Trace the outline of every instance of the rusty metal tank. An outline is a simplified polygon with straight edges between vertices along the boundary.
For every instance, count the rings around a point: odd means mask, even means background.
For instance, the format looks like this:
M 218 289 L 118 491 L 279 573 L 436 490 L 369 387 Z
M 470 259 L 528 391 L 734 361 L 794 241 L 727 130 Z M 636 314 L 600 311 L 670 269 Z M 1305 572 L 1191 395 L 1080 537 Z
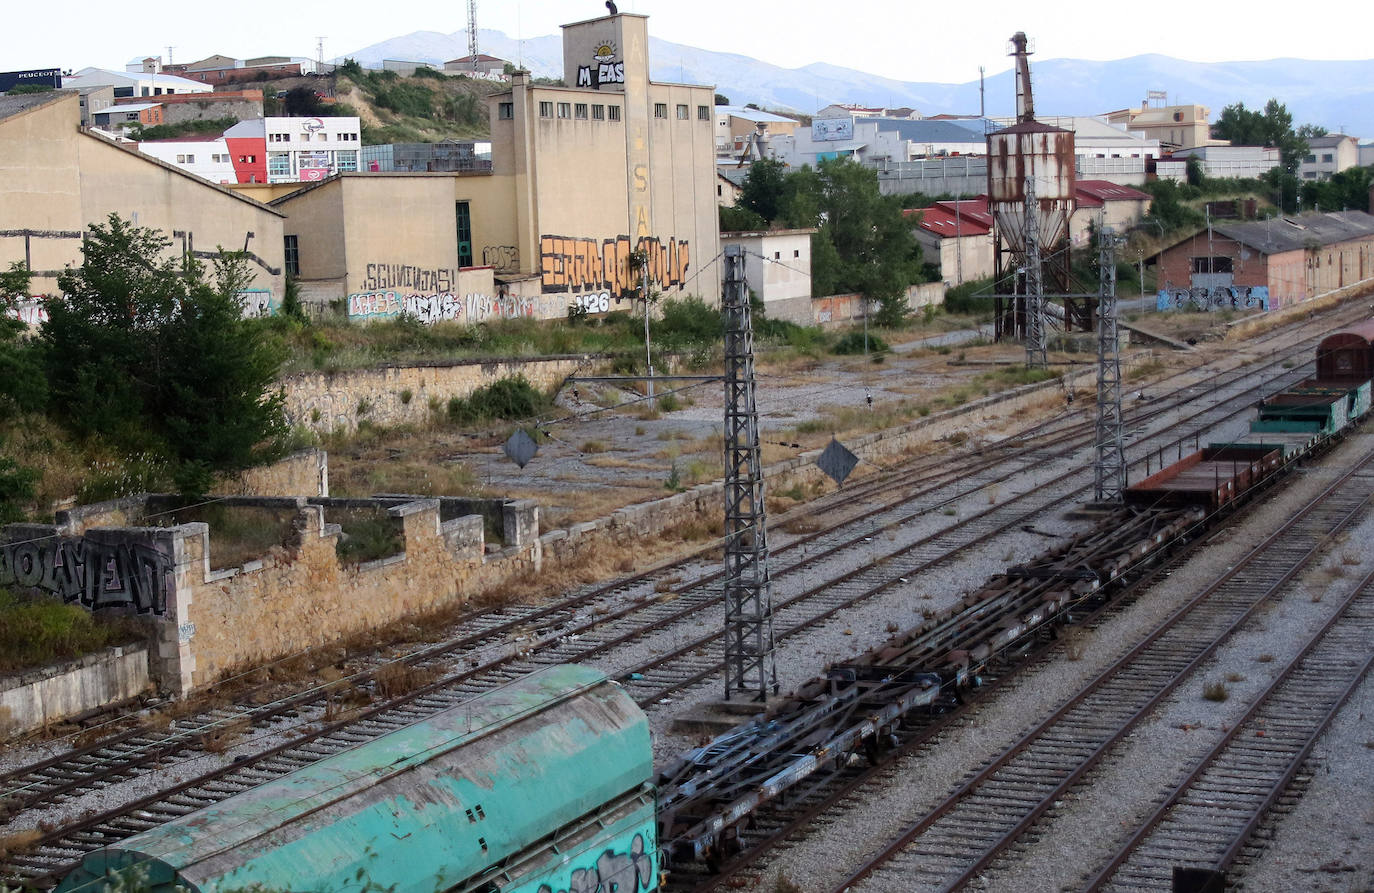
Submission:
M 1016 254 L 1025 252 L 1024 223 L 1027 177 L 1033 178 L 1035 194 L 1040 211 L 1038 218 L 1039 240 L 1044 255 L 1067 238 L 1069 217 L 1074 207 L 1076 185 L 1074 139 L 1074 132 L 1033 121 L 1023 121 L 987 135 L 989 205 L 1008 250 Z

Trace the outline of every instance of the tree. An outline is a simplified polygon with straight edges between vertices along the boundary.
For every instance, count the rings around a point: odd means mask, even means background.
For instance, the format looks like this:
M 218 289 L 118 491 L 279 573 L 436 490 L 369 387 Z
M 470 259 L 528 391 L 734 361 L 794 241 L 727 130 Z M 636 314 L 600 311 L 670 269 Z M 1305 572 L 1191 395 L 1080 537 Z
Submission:
M 285 431 L 281 391 L 273 386 L 285 352 L 262 321 L 243 319 L 240 292 L 250 279 L 244 259 L 221 251 L 208 276 L 204 265 L 192 258 L 163 259 L 170 242 L 158 231 L 133 225 L 111 213 L 106 225 L 91 224 L 83 244 L 83 265 L 58 277 L 62 294 L 49 302 L 49 318 L 41 328 L 53 415 L 78 436 L 100 439 L 126 451 L 150 451 L 174 462 L 182 489 L 200 491 L 210 472 L 243 467 L 258 459 L 258 451 Z
M 821 295 L 855 291 L 881 304 L 877 319 L 881 326 L 901 324 L 907 311 L 905 291 L 908 285 L 923 281 L 920 247 L 896 197 L 882 196 L 875 171 L 845 157 L 821 161 L 814 173 L 798 179 L 787 202 L 794 213 L 805 207 L 816 207 L 814 220 L 796 223 L 818 227 L 812 250 L 813 295 Z
M 785 192 L 786 166 L 781 162 L 773 159 L 763 158 L 752 162 L 741 186 L 741 193 L 736 202 L 737 206 L 753 212 L 766 221 L 771 223 L 780 217 Z
M 12 263 L 7 271 L 0 274 L 0 417 L 19 412 L 40 412 L 46 404 L 47 390 L 34 342 L 28 335 L 27 326 L 11 313 L 16 309 L 18 300 L 29 297 L 31 274 L 23 262 L 17 261 Z
M 1371 187 L 1374 187 L 1374 168 L 1364 167 L 1355 167 L 1336 173 L 1328 180 L 1316 182 L 1304 182 L 1301 188 L 1302 206 L 1331 211 L 1346 210 L 1364 210 L 1368 205 Z
M 1225 107 L 1211 130 L 1213 138 L 1228 140 L 1234 145 L 1262 146 L 1279 149 L 1283 167 L 1290 172 L 1295 171 L 1308 150 L 1307 138 L 1325 130 L 1315 125 L 1306 125 L 1294 131 L 1292 116 L 1283 104 L 1271 98 L 1262 111 L 1247 109 L 1243 102 Z
M 727 106 L 731 104 L 729 98 L 721 93 L 716 93 L 714 97 L 714 105 L 719 106 L 723 105 Z

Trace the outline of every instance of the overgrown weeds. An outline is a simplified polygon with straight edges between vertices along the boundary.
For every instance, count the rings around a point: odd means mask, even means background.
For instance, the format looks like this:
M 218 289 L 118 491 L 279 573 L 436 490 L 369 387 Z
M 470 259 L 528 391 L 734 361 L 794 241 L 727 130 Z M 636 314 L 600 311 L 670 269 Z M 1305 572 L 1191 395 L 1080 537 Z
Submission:
M 85 655 L 113 645 L 133 643 L 145 637 L 145 631 L 136 621 L 118 616 L 103 615 L 98 617 L 79 605 L 68 605 L 49 598 L 26 598 L 0 588 L 0 671 L 8 672 L 40 666 Z

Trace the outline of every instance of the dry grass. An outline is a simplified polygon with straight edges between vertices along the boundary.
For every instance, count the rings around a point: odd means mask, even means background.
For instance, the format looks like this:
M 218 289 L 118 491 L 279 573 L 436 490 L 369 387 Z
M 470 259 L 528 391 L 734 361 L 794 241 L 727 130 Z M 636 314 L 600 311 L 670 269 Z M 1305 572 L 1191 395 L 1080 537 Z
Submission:
M 1073 626 L 1063 627 L 1060 637 L 1064 644 L 1065 659 L 1072 661 L 1077 661 L 1082 659 L 1085 653 L 1086 645 L 1086 634 L 1082 628 Z
M 1202 693 L 1203 698 L 1215 702 L 1223 702 L 1229 698 L 1229 691 L 1224 683 L 1220 681 L 1214 681 L 1205 684 Z
M 1263 653 L 1256 657 L 1256 662 L 1266 663 L 1271 662 L 1275 659 L 1273 654 Z
M 1244 682 L 1246 677 L 1242 674 L 1235 672 L 1229 672 L 1225 677 L 1227 682 L 1235 683 Z
M 36 828 L 10 832 L 0 837 L 0 859 L 10 854 L 25 851 L 44 835 Z
M 400 697 L 435 681 L 440 675 L 437 669 L 429 668 L 421 668 L 398 662 L 392 662 L 382 666 L 374 674 L 374 687 L 377 694 L 386 699 Z
M 222 754 L 241 740 L 243 736 L 251 727 L 250 720 L 242 717 L 231 720 L 222 726 L 200 735 L 200 745 L 203 750 L 212 754 Z
M 787 520 L 780 528 L 786 533 L 799 535 L 812 533 L 820 530 L 824 524 L 814 516 L 804 515 Z

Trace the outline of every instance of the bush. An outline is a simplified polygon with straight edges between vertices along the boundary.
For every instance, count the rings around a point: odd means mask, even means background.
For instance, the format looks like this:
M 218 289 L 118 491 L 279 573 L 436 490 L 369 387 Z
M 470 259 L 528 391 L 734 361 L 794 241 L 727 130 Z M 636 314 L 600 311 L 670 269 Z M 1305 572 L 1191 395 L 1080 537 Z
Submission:
M 456 424 L 467 424 L 496 419 L 512 420 L 529 418 L 538 414 L 549 406 L 549 401 L 521 375 L 500 380 L 476 390 L 466 399 L 458 397 L 451 398 L 448 404 L 448 416 L 450 421 Z
M 6 590 L 0 590 L 0 671 L 8 672 L 80 656 L 110 645 L 135 641 L 140 635 L 136 622 L 119 619 L 109 621 L 99 620 L 88 611 L 76 605 L 68 605 L 49 599 L 24 599 Z
M 947 291 L 943 302 L 946 312 L 957 314 L 978 315 L 990 313 L 993 309 L 993 279 L 987 278 L 966 282 Z
M 839 355 L 853 355 L 865 353 L 865 346 L 870 353 L 885 352 L 890 348 L 886 342 L 875 334 L 870 331 L 866 337 L 863 331 L 852 331 L 839 338 L 831 348 L 832 353 Z
M 702 344 L 712 344 L 722 341 L 724 332 L 721 312 L 717 309 L 708 307 L 702 299 L 693 296 L 678 300 L 670 300 L 664 303 L 661 318 L 651 329 L 653 340 L 670 349 Z

